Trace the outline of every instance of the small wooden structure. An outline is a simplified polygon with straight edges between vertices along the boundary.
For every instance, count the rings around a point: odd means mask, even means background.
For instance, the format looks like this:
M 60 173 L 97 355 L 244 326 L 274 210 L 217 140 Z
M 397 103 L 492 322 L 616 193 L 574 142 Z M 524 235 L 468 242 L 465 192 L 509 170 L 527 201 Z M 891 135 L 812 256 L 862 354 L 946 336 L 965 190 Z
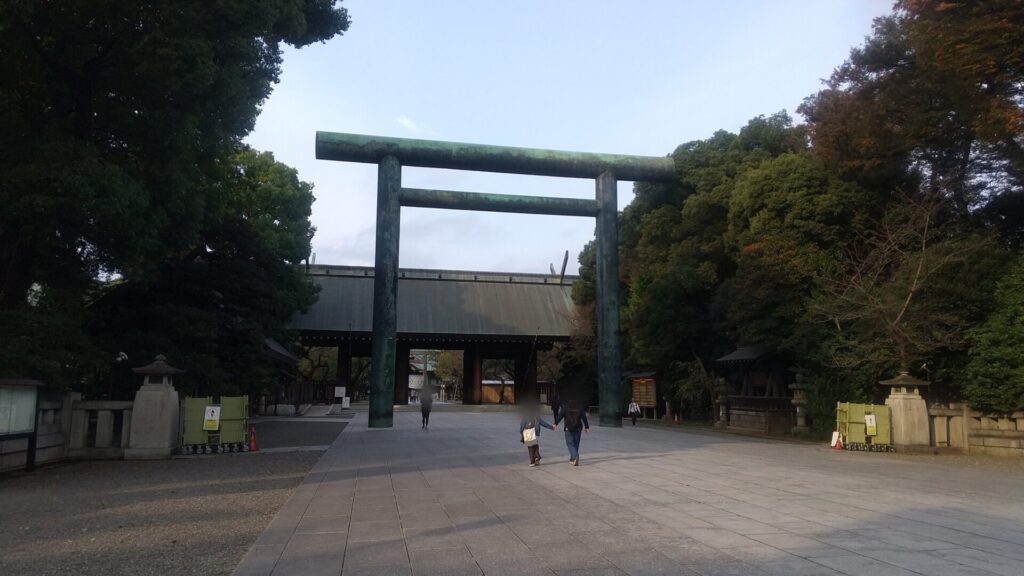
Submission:
M 733 352 L 716 360 L 721 365 L 730 373 L 730 389 L 739 393 L 728 395 L 726 401 L 727 428 L 734 430 L 767 434 L 781 434 L 791 432 L 796 420 L 795 408 L 788 396 L 788 371 L 775 353 L 768 347 L 758 345 L 738 348 Z

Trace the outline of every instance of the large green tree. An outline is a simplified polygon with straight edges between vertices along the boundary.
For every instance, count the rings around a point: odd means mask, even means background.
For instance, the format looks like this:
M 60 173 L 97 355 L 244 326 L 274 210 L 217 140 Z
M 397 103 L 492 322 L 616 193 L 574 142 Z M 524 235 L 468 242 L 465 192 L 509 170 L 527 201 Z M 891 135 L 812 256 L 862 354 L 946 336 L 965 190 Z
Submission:
M 5 343 L 14 343 L 0 371 L 30 373 L 54 381 L 72 382 L 96 346 L 81 333 L 100 282 L 114 278 L 131 283 L 157 276 L 201 247 L 204 229 L 229 202 L 241 139 L 252 129 L 259 107 L 280 75 L 282 44 L 301 46 L 333 37 L 348 28 L 348 14 L 332 0 L 290 0 L 218 1 L 202 3 L 11 0 L 0 4 L 0 147 L 0 164 L 0 336 Z
M 737 344 L 769 344 L 788 366 L 800 368 L 806 379 L 812 416 L 820 430 L 829 426 L 836 400 L 867 401 L 880 394 L 876 382 L 904 366 L 932 379 L 931 399 L 962 397 L 1005 409 L 1016 403 L 1016 369 L 1000 339 L 1011 342 L 1013 303 L 1005 287 L 994 305 L 993 286 L 1005 261 L 1024 241 L 1024 13 L 1020 0 L 904 0 L 896 2 L 892 15 L 877 19 L 872 33 L 799 110 L 808 122 L 796 127 L 784 113 L 754 119 L 737 134 L 720 131 L 705 140 L 684 143 L 673 153 L 679 181 L 674 185 L 639 184 L 620 220 L 623 343 L 627 368 L 656 369 L 663 384 L 676 387 L 679 398 L 707 399 L 716 356 Z M 593 299 L 593 254 L 590 246 L 580 255 L 582 283 L 574 292 L 583 312 Z
M 729 346 L 725 335 L 714 329 L 720 318 L 713 303 L 720 284 L 735 273 L 737 245 L 730 240 L 729 225 L 730 205 L 739 180 L 778 156 L 799 151 L 804 147 L 802 136 L 785 113 L 752 119 L 737 135 L 719 131 L 711 139 L 683 144 L 672 154 L 681 180 L 677 187 L 637 186 L 635 200 L 622 214 L 624 278 L 628 285 L 624 316 L 629 335 L 629 361 L 632 365 L 666 372 L 681 359 L 687 361 L 696 356 L 706 357 Z
M 311 185 L 299 180 L 295 170 L 275 161 L 271 154 L 244 150 L 233 157 L 234 168 L 224 181 L 225 189 L 221 203 L 207 207 L 195 248 L 175 257 L 166 257 L 150 277 L 107 283 L 91 308 L 90 335 L 103 350 L 124 352 L 137 364 L 157 353 L 164 353 L 187 372 L 178 379 L 190 393 L 242 392 L 272 384 L 280 367 L 266 353 L 264 340 L 271 337 L 287 343 L 284 327 L 294 312 L 309 307 L 315 295 L 314 287 L 296 265 L 309 254 L 313 231 L 309 219 L 313 198 Z M 122 371 L 113 373 L 113 382 L 122 387 L 113 393 L 134 391 L 135 383 Z M 99 373 L 107 386 L 111 380 L 100 365 Z

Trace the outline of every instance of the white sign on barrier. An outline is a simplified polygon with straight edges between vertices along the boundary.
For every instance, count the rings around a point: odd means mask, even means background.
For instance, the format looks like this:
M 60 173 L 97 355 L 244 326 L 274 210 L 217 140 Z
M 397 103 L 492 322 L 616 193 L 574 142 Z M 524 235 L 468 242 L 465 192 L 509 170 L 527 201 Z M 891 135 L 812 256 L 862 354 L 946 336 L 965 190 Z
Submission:
M 337 398 L 341 398 L 346 396 L 346 387 L 342 386 L 336 386 L 334 389 L 334 397 Z
M 350 397 L 344 397 L 342 400 L 342 408 L 345 409 L 350 408 Z
M 877 436 L 877 427 L 876 418 L 874 414 L 865 414 L 865 418 L 866 436 Z
M 203 431 L 219 431 L 219 423 L 221 410 L 221 406 L 206 406 L 204 416 Z

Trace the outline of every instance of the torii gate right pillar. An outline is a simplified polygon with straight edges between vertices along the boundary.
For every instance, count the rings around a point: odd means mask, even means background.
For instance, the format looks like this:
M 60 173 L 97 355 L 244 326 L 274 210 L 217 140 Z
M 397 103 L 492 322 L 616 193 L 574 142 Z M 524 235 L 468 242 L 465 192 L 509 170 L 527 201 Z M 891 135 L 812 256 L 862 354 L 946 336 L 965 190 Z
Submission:
M 621 358 L 619 326 L 619 281 L 618 276 L 617 181 L 613 172 L 605 171 L 596 179 L 596 196 L 598 207 L 596 222 L 596 289 L 598 312 L 597 327 L 598 349 L 597 365 L 599 402 L 599 421 L 601 426 L 621 427 L 622 384 L 621 379 Z

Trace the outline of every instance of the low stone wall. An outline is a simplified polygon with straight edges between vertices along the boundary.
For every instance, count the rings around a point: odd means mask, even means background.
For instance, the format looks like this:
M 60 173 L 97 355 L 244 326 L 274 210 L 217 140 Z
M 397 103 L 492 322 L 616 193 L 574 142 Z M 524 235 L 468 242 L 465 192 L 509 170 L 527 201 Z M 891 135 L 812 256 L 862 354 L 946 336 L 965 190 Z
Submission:
M 964 452 L 999 456 L 1024 457 L 1024 412 L 1017 412 L 1010 414 L 988 414 L 973 410 L 966 404 L 954 403 L 947 406 L 933 406 L 929 408 L 929 414 L 932 445 L 939 448 L 957 449 Z
M 123 457 L 124 449 L 128 444 L 133 402 L 127 401 L 81 401 L 80 393 L 67 393 L 43 392 L 38 403 L 38 428 L 35 461 L 36 465 L 68 459 L 119 459 Z M 0 441 L 0 472 L 19 470 L 25 467 L 28 445 L 28 438 Z
M 121 459 L 128 444 L 133 403 L 129 401 L 74 401 L 72 408 L 72 416 L 66 457 L 74 459 Z

